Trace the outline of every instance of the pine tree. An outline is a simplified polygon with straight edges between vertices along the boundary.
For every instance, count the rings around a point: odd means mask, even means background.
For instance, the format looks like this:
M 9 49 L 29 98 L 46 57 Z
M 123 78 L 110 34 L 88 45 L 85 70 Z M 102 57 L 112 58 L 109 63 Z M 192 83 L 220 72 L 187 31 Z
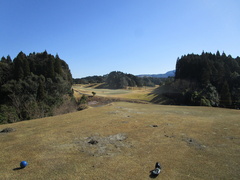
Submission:
M 30 70 L 26 55 L 21 51 L 18 55 L 14 60 L 13 62 L 14 64 L 14 69 L 15 77 L 17 80 L 22 79 L 26 76 L 30 74 Z
M 229 88 L 229 86 L 226 80 L 223 84 L 222 89 L 220 95 L 220 105 L 224 106 L 225 107 L 230 107 L 232 105 L 232 101 L 231 94 Z
M 7 63 L 10 63 L 8 64 L 12 63 L 12 60 L 10 56 L 8 54 L 7 59 Z
M 1 62 L 6 63 L 6 59 L 7 60 L 4 56 L 1 58 Z
M 30 76 L 30 68 L 29 63 L 27 59 L 23 59 L 23 65 L 24 77 L 28 76 L 29 74 Z
M 54 69 L 57 74 L 62 75 L 62 72 L 61 61 L 58 55 L 58 53 L 55 58 Z
M 23 67 L 19 67 L 18 69 L 17 67 L 16 75 L 18 76 L 16 76 L 18 80 L 25 78 L 24 77 L 24 72 L 22 68 Z
M 47 61 L 46 73 L 46 77 L 49 78 L 53 79 L 54 77 L 55 72 L 54 71 L 54 58 L 49 58 Z
M 48 56 L 48 54 L 46 50 L 42 53 L 43 60 L 44 58 L 45 60 Z
M 200 79 L 201 77 L 200 82 L 201 80 L 201 84 L 208 84 L 210 81 L 210 73 L 207 67 L 206 69 L 204 68 L 203 70 Z
M 37 92 L 37 100 L 40 101 L 44 100 L 44 99 L 46 95 L 46 93 L 44 87 L 44 83 L 40 80 Z
M 177 59 L 176 66 L 175 79 L 176 79 L 180 78 L 181 66 L 179 56 Z

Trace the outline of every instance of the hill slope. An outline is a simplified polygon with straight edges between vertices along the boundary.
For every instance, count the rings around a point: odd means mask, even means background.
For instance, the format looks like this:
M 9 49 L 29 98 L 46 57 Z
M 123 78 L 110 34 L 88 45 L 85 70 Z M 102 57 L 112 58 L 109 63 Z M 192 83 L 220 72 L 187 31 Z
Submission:
M 169 71 L 164 74 L 146 74 L 136 75 L 139 77 L 150 77 L 159 78 L 163 78 L 174 77 L 175 76 L 175 72 L 177 71 L 173 70 L 171 71 Z
M 140 104 L 121 102 L 116 102 L 108 105 L 96 108 L 90 108 L 86 110 L 74 113 L 11 124 L 1 125 L 0 130 L 7 127 L 14 128 L 16 131 L 9 133 L 0 133 L 0 141 L 1 145 L 0 154 L 0 160 L 1 168 L 0 179 L 149 179 L 149 171 L 153 169 L 156 162 L 159 161 L 163 168 L 162 172 L 158 178 L 165 179 L 210 179 L 240 179 L 240 159 L 239 155 L 240 144 L 239 119 L 240 111 L 226 109 L 203 107 L 164 106 L 148 104 Z M 21 160 L 27 160 L 29 164 L 25 169 L 17 169 Z

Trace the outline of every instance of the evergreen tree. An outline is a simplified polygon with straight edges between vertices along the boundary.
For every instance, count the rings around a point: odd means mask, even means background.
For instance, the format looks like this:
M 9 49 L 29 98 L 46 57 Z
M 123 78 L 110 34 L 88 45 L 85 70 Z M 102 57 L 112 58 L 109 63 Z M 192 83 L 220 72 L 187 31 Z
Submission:
M 23 67 L 24 77 L 31 75 L 30 74 L 30 68 L 29 63 L 27 59 L 23 59 Z
M 12 75 L 12 70 L 10 65 L 6 63 L 3 63 L 1 60 L 0 65 L 0 86 L 7 82 L 11 77 Z
M 210 81 L 210 70 L 207 69 L 209 68 L 203 68 L 201 75 L 201 80 L 199 81 L 203 84 L 208 84 Z
M 4 56 L 1 58 L 1 62 L 6 63 L 6 58 Z
M 24 77 L 24 72 L 22 66 L 17 67 L 18 66 L 14 66 L 16 67 L 15 73 L 15 76 L 17 80 L 23 79 Z
M 54 60 L 52 57 L 47 60 L 46 69 L 46 77 L 53 79 L 55 74 L 54 69 Z
M 46 94 L 43 82 L 41 81 L 43 80 L 40 80 L 37 92 L 37 100 L 39 101 L 43 101 L 46 95 Z
M 46 50 L 42 53 L 42 58 L 44 59 L 48 58 L 48 54 Z
M 26 55 L 21 51 L 18 55 L 14 60 L 13 62 L 14 64 L 15 79 L 20 80 L 18 79 L 22 79 L 26 76 L 30 74 L 30 70 Z
M 9 109 L 13 113 L 5 113 L 0 116 L 0 122 L 6 122 L 6 118 L 9 118 L 12 123 L 19 120 L 23 120 L 42 117 L 50 115 L 53 108 L 59 105 L 63 102 L 63 97 L 71 91 L 72 81 L 72 76 L 69 69 L 68 65 L 62 60 L 58 56 L 58 60 L 61 64 L 60 69 L 54 67 L 59 65 L 55 61 L 55 57 L 49 54 L 48 55 L 46 51 L 42 53 L 31 53 L 27 56 L 22 52 L 19 53 L 12 63 L 10 56 L 2 58 L 0 62 L 0 97 L 0 108 L 5 109 Z M 55 73 L 55 69 L 59 72 L 61 71 L 62 73 Z M 10 115 L 14 118 L 9 117 Z
M 221 105 L 225 107 L 230 107 L 232 104 L 231 94 L 229 88 L 229 86 L 226 80 L 223 84 L 222 89 L 220 95 L 220 105 Z
M 8 54 L 7 59 L 7 63 L 10 63 L 8 64 L 12 63 L 12 60 L 10 56 Z
M 55 72 L 60 75 L 62 75 L 62 72 L 61 61 L 58 55 L 56 55 L 55 59 L 54 68 Z
M 175 80 L 174 84 L 180 89 L 182 88 L 176 83 L 180 80 L 181 82 L 182 80 L 187 81 L 191 84 L 196 84 L 195 88 L 192 86 L 186 87 L 185 91 L 189 92 L 188 95 L 195 91 L 198 92 L 198 96 L 204 96 L 208 99 L 205 99 L 201 97 L 199 98 L 204 100 L 200 102 L 209 102 L 212 106 L 216 106 L 216 104 L 227 107 L 231 107 L 233 105 L 236 107 L 238 103 L 237 93 L 240 86 L 238 75 L 240 74 L 240 57 L 234 58 L 229 55 L 227 56 L 224 52 L 221 54 L 217 50 L 216 54 L 208 53 L 203 52 L 200 56 L 198 55 L 190 54 L 182 56 L 179 60 L 179 57 L 176 64 L 176 73 Z M 219 94 L 220 99 L 220 103 L 217 103 L 217 98 L 215 98 L 216 103 L 214 104 L 211 100 L 216 93 L 211 93 L 201 92 L 207 84 L 211 84 L 212 88 L 206 90 L 208 91 L 215 88 L 217 93 Z M 212 94 L 207 96 L 206 94 Z

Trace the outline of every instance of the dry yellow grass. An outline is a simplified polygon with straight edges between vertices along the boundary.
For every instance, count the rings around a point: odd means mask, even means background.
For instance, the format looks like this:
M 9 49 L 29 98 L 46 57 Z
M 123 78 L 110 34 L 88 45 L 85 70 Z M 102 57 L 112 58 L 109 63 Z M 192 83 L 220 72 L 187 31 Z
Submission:
M 75 97 L 79 98 L 81 95 L 79 92 L 83 94 L 92 95 L 92 92 L 96 92 L 96 94 L 97 96 L 106 97 L 118 98 L 133 99 L 148 101 L 151 101 L 156 95 L 150 93 L 156 88 L 154 87 L 148 87 L 136 88 L 138 87 L 132 88 L 134 87 L 127 89 L 97 89 L 96 87 L 102 84 L 95 84 L 85 85 L 77 84 L 73 86 L 73 87 L 75 91 Z
M 3 125 L 0 126 L 0 130 L 9 127 L 17 130 L 10 133 L 0 133 L 0 141 L 1 145 L 0 154 L 0 162 L 1 166 L 0 175 L 0 179 L 22 179 L 26 180 L 31 179 L 97 179 L 101 180 L 120 179 L 150 179 L 149 175 L 149 171 L 153 169 L 156 162 L 159 161 L 163 168 L 162 173 L 155 179 L 240 179 L 240 130 L 239 132 L 240 121 L 239 117 L 240 111 L 226 109 L 203 107 L 169 106 L 164 106 L 148 104 L 138 104 L 122 102 L 116 102 L 105 106 L 93 108 L 78 112 L 58 116 Z M 26 160 L 29 164 L 25 169 L 15 170 L 19 165 L 21 160 Z M 89 140 L 98 140 L 97 144 L 89 144 Z M 125 137 L 122 139 L 118 137 Z

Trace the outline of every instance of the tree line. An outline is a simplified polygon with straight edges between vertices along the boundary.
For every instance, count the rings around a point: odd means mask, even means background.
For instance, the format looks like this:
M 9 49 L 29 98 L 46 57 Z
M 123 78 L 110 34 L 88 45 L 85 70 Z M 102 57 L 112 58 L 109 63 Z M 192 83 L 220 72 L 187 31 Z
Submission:
M 122 71 L 113 71 L 109 73 L 109 74 L 101 76 L 90 76 L 82 78 L 79 78 L 73 79 L 74 84 L 83 84 L 100 83 L 104 83 L 104 87 L 114 89 L 120 89 L 128 87 L 140 87 L 147 86 L 154 87 L 155 85 L 159 85 L 164 83 L 165 82 L 167 78 L 163 78 L 147 77 L 139 77 L 131 74 L 120 72 Z
M 175 104 L 197 105 L 212 106 L 216 106 L 232 108 L 240 108 L 240 57 L 233 58 L 230 54 L 227 56 L 223 51 L 222 55 L 218 50 L 215 54 L 202 52 L 202 55 L 193 54 L 189 54 L 177 59 L 176 66 L 176 70 L 175 79 L 171 86 L 177 91 L 174 93 L 167 93 L 164 95 L 175 100 Z
M 21 52 L 12 60 L 10 56 L 2 57 L 0 63 L 0 97 L 1 95 L 0 104 L 0 123 L 8 123 L 43 117 L 51 115 L 54 108 L 62 103 L 66 94 L 72 97 L 71 85 L 72 87 L 72 76 L 69 68 L 67 64 L 64 60 L 60 59 L 58 55 L 54 56 L 45 51 L 41 53 L 31 53 L 27 55 Z

